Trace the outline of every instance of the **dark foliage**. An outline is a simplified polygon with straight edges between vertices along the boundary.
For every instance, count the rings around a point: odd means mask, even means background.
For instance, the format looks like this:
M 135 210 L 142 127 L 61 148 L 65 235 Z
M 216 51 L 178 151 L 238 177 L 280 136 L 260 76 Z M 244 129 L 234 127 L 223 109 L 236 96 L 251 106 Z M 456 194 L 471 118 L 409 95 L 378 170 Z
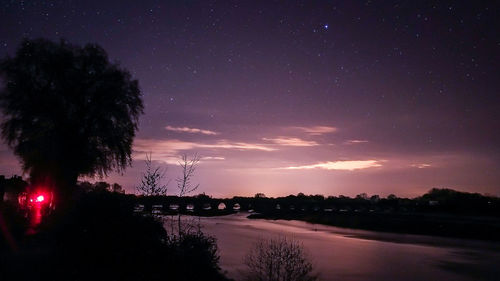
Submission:
M 14 252 L 18 251 L 19 247 L 19 243 L 22 238 L 28 227 L 28 221 L 22 214 L 15 205 L 8 203 L 0 203 L 0 253 L 5 252 Z M 0 263 L 1 265 L 3 256 L 0 256 Z
M 169 244 L 169 258 L 168 263 L 172 265 L 169 269 L 169 275 L 176 278 L 172 280 L 227 280 L 220 272 L 220 269 L 218 265 L 219 258 L 217 254 L 217 246 L 215 238 L 206 236 L 201 232 L 197 232 L 195 233 L 188 233 L 181 236 L 177 236 L 172 239 Z
M 83 194 L 71 209 L 64 212 L 56 212 L 41 225 L 37 235 L 25 237 L 21 250 L 14 254 L 2 254 L 3 262 L 0 266 L 0 280 L 226 280 L 219 271 L 215 240 L 200 233 L 179 239 L 172 239 L 167 234 L 161 222 L 152 217 L 132 214 L 134 201 L 133 196 L 103 191 L 99 192 L 94 191 Z
M 383 214 L 457 215 L 462 216 L 500 217 L 500 198 L 492 196 L 457 191 L 449 189 L 433 189 L 422 196 L 411 199 L 407 198 L 400 198 L 391 194 L 385 198 L 375 195 L 360 194 L 354 198 L 341 195 L 337 197 L 332 196 L 326 197 L 319 195 L 290 195 L 285 197 L 271 198 L 262 196 L 223 198 L 213 198 L 202 194 L 195 196 L 184 197 L 170 196 L 148 196 L 138 197 L 138 202 L 145 205 L 146 209 L 155 204 L 162 204 L 167 212 L 169 204 L 176 204 L 180 206 L 179 211 L 184 212 L 187 204 L 194 204 L 196 214 L 207 214 L 213 212 L 223 214 L 233 209 L 234 204 L 240 205 L 240 211 L 253 210 L 260 213 L 272 213 L 277 212 L 282 214 L 309 213 L 320 213 L 324 212 L 331 213 L 362 214 L 366 213 Z M 224 210 L 217 210 L 218 203 L 223 203 L 228 207 Z M 210 206 L 212 210 L 203 210 L 202 206 Z
M 139 194 L 146 196 L 153 196 L 166 195 L 167 193 L 168 181 L 164 185 L 163 181 L 165 178 L 166 169 L 162 169 L 162 168 L 158 166 L 154 166 L 151 157 L 151 152 L 150 154 L 146 154 L 146 158 L 145 162 L 146 166 L 146 171 L 142 175 L 141 180 L 141 184 L 135 188 Z
M 25 190 L 28 184 L 28 183 L 23 180 L 22 177 L 15 175 L 11 176 L 10 178 L 6 178 L 4 175 L 0 175 L 0 203 L 3 202 L 5 193 L 10 193 L 10 195 L 14 197 Z
M 297 241 L 284 237 L 278 237 L 280 238 L 261 239 L 256 242 L 246 256 L 244 262 L 249 269 L 245 272 L 245 280 L 252 281 L 313 281 L 317 280 L 317 276 L 313 272 L 313 266 L 303 245 Z
M 105 51 L 97 45 L 89 44 L 82 47 L 69 44 L 62 40 L 58 43 L 43 39 L 23 40 L 14 57 L 7 57 L 0 61 L 0 75 L 6 83 L 0 93 L 0 107 L 5 117 L 1 126 L 2 137 L 22 161 L 24 170 L 30 173 L 32 184 L 39 182 L 48 183 L 64 188 L 75 185 L 78 175 L 103 175 L 112 170 L 122 171 L 131 161 L 131 146 L 137 128 L 139 115 L 144 111 L 137 80 L 133 79 L 128 71 L 123 69 L 117 64 L 110 62 Z
M 239 202 L 247 202 L 252 199 L 259 214 L 251 215 L 250 218 L 287 219 L 296 219 L 316 223 L 352 228 L 366 229 L 380 231 L 479 239 L 499 241 L 500 237 L 500 198 L 473 193 L 461 192 L 449 189 L 439 189 L 435 188 L 422 196 L 413 199 L 399 198 L 394 195 L 390 195 L 385 198 L 374 196 L 368 197 L 365 193 L 352 198 L 344 196 L 323 198 L 318 196 L 290 196 L 273 199 L 261 199 L 257 201 L 252 198 L 238 198 Z M 278 203 L 281 209 L 275 208 Z

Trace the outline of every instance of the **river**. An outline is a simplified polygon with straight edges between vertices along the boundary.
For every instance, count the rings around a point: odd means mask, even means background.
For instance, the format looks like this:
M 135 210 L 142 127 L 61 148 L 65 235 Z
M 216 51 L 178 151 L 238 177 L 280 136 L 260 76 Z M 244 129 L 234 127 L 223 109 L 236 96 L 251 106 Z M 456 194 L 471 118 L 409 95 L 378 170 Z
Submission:
M 500 243 L 444 238 L 428 236 L 396 234 L 357 230 L 312 224 L 300 221 L 268 220 L 252 220 L 246 218 L 246 213 L 225 216 L 200 218 L 203 232 L 216 237 L 219 250 L 221 267 L 229 277 L 239 280 L 245 267 L 242 260 L 254 242 L 260 238 L 284 236 L 300 241 L 307 251 L 321 280 L 341 280 L 350 281 L 373 280 L 452 280 L 456 281 L 467 280 L 500 280 Z

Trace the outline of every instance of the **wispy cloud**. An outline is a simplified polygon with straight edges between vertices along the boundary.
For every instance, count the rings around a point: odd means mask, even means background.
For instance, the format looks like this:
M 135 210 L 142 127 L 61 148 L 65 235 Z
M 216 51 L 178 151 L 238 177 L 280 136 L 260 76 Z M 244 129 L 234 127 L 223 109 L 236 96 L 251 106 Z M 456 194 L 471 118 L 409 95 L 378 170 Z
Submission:
M 382 165 L 380 160 L 356 160 L 352 161 L 348 160 L 349 161 L 331 161 L 323 162 L 315 164 L 299 166 L 294 166 L 282 168 L 281 169 L 293 170 L 312 169 L 338 170 L 346 170 L 350 171 L 377 167 L 381 167 Z
M 214 131 L 201 129 L 196 128 L 182 127 L 178 127 L 166 126 L 165 129 L 171 131 L 178 132 L 193 133 L 197 133 L 207 135 L 218 135 L 219 133 Z
M 310 141 L 297 138 L 282 137 L 278 137 L 276 138 L 263 138 L 264 141 L 272 142 L 272 143 L 285 146 L 292 146 L 307 147 L 320 145 L 318 143 L 314 141 Z
M 328 126 L 312 126 L 310 127 L 291 127 L 294 129 L 299 130 L 311 135 L 322 135 L 328 133 L 332 133 L 337 131 L 337 128 Z
M 358 144 L 367 143 L 370 141 L 366 140 L 348 140 L 343 143 L 349 145 Z
M 252 150 L 269 151 L 273 151 L 278 149 L 276 149 L 268 146 L 264 144 L 249 143 L 241 142 L 231 142 L 223 140 L 217 142 L 213 144 L 196 144 L 201 148 L 221 148 L 225 149 L 244 150 Z
M 431 164 L 423 163 L 415 163 L 417 164 L 412 164 L 411 167 L 412 167 L 420 169 L 427 168 L 431 167 Z
M 178 140 L 144 139 L 138 138 L 134 140 L 133 151 L 133 160 L 145 160 L 147 154 L 152 153 L 153 160 L 175 165 L 178 164 L 179 158 L 180 155 L 185 152 L 194 151 L 202 155 L 218 153 L 217 150 L 228 150 L 251 151 L 273 151 L 278 149 L 265 144 L 238 142 L 233 142 L 222 140 L 213 143 L 195 142 L 191 142 Z M 202 161 L 216 161 L 225 160 L 225 158 L 220 156 L 206 156 L 201 158 Z
M 154 161 L 158 161 L 173 165 L 178 165 L 183 162 L 182 161 L 181 156 L 183 155 L 170 155 L 172 156 L 164 155 L 163 156 L 157 155 L 153 155 Z M 203 163 L 209 161 L 221 161 L 226 159 L 224 157 L 214 156 L 208 156 L 206 157 L 201 157 L 200 159 L 200 163 Z M 135 157 L 135 160 L 145 160 L 145 156 L 144 158 L 139 156 L 140 157 Z
M 205 157 L 202 157 L 201 160 L 225 160 L 225 157 L 215 156 L 209 156 Z
M 177 140 L 142 139 L 139 138 L 134 141 L 134 151 L 136 154 L 149 153 L 151 150 L 154 154 L 171 155 L 176 154 L 180 151 L 183 151 L 195 149 L 222 149 L 245 150 L 272 151 L 277 149 L 264 144 L 240 142 L 233 142 L 222 140 L 212 143 L 192 142 Z

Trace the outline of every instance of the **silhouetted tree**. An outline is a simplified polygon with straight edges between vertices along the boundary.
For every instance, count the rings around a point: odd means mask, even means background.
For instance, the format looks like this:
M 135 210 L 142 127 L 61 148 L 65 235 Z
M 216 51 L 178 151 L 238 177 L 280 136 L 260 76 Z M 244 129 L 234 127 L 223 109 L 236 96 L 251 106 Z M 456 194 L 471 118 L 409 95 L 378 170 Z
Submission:
M 380 196 L 378 195 L 373 195 L 370 197 L 370 201 L 373 203 L 376 203 L 380 201 Z
M 389 194 L 387 197 L 388 200 L 396 200 L 399 198 L 397 196 L 393 194 Z
M 181 198 L 190 193 L 198 189 L 199 184 L 193 184 L 192 179 L 196 170 L 197 164 L 199 163 L 200 159 L 199 155 L 195 154 L 190 160 L 187 155 L 188 154 L 183 154 L 179 163 L 180 168 L 181 166 L 181 176 L 176 179 L 179 193 L 178 192 L 178 197 Z M 181 212 L 178 212 L 178 232 L 179 236 L 183 235 L 185 230 L 183 230 L 181 220 Z
M 97 192 L 106 192 L 110 190 L 110 184 L 106 182 L 102 181 L 98 182 L 96 182 L 93 186 L 93 190 Z
M 366 193 L 361 193 L 357 195 L 356 194 L 356 199 L 361 200 L 368 200 L 369 197 L 368 196 Z
M 75 185 L 78 177 L 82 175 L 105 175 L 111 170 L 122 171 L 131 163 L 131 147 L 138 125 L 138 119 L 143 110 L 143 105 L 137 80 L 132 79 L 131 74 L 116 63 L 110 62 L 106 53 L 99 45 L 89 44 L 82 47 L 70 44 L 63 40 L 58 43 L 43 39 L 23 40 L 14 57 L 6 57 L 0 61 L 0 74 L 5 82 L 4 88 L 0 93 L 0 107 L 5 117 L 1 125 L 2 137 L 21 160 L 24 171 L 29 172 L 31 184 L 43 184 L 57 187 L 57 191 L 64 192 Z
M 124 194 L 126 192 L 122 189 L 124 188 L 120 185 L 121 184 L 115 183 L 111 186 L 111 190 L 112 192 Z
M 89 191 L 93 189 L 94 185 L 91 183 L 87 181 L 81 181 L 83 182 L 78 182 L 78 186 L 84 191 Z
M 28 183 L 24 181 L 21 176 L 14 175 L 7 179 L 4 175 L 0 175 L 0 203 L 3 202 L 4 196 L 7 191 L 15 196 L 19 195 L 21 192 L 25 191 L 27 184 Z
M 142 195 L 149 196 L 166 195 L 167 193 L 168 181 L 167 184 L 161 183 L 165 177 L 165 170 L 162 170 L 161 167 L 157 167 L 153 166 L 153 163 L 151 158 L 151 154 L 146 154 L 146 159 L 145 161 L 146 165 L 146 169 L 145 173 L 143 173 L 140 185 L 136 187 L 137 191 Z
M 182 175 L 176 179 L 179 192 L 179 197 L 182 197 L 198 189 L 199 184 L 194 185 L 191 181 L 194 175 L 196 167 L 200 160 L 200 158 L 196 153 L 190 160 L 186 154 L 183 154 L 179 163 L 180 168 L 181 167 L 182 171 Z
M 318 279 L 313 274 L 313 268 L 312 264 L 308 259 L 307 255 L 302 245 L 296 241 L 283 237 L 265 240 L 261 239 L 257 241 L 245 258 L 244 262 L 247 266 L 248 270 L 246 278 L 253 281 L 310 281 Z
M 266 195 L 263 193 L 256 193 L 254 196 L 254 198 L 266 198 Z

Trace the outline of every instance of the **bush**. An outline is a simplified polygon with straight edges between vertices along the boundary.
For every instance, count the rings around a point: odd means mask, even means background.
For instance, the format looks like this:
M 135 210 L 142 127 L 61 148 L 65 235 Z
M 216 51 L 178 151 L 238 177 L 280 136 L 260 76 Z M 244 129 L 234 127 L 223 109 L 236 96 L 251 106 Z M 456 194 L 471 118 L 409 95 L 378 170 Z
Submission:
M 0 253 L 10 252 L 17 251 L 18 245 L 23 236 L 27 229 L 28 225 L 28 221 L 16 207 L 6 202 L 0 202 Z
M 302 245 L 296 241 L 283 237 L 275 239 L 270 239 L 266 240 L 262 239 L 258 240 L 245 258 L 245 263 L 248 267 L 246 278 L 253 281 L 312 281 L 318 279 L 312 274 L 313 268 L 312 264 L 308 259 L 307 255 Z
M 226 280 L 219 271 L 215 240 L 205 236 L 201 233 L 177 239 L 168 236 L 161 222 L 152 217 L 133 214 L 133 202 L 127 195 L 105 192 L 91 192 L 84 195 L 75 202 L 70 209 L 58 210 L 41 225 L 39 232 L 27 240 L 21 255 L 13 256 L 0 266 L 0 280 L 178 280 Z
M 189 233 L 174 237 L 169 244 L 169 263 L 172 269 L 169 273 L 169 277 L 173 277 L 173 280 L 228 280 L 220 273 L 220 269 L 218 264 L 219 258 L 217 254 L 217 247 L 216 240 L 212 237 L 204 235 L 201 231 L 194 233 Z

